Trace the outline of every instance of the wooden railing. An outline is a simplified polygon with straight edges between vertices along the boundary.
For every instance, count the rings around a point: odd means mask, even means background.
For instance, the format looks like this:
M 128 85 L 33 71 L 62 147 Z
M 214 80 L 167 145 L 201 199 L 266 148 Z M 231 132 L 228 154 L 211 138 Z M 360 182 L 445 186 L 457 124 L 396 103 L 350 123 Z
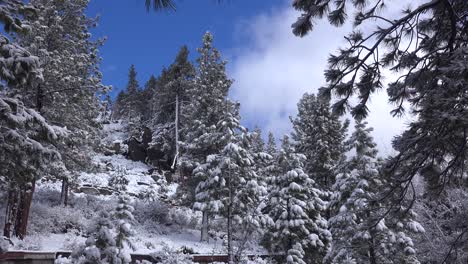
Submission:
M 23 251 L 9 251 L 0 255 L 0 264 L 26 263 L 37 264 L 44 264 L 48 263 L 53 264 L 58 256 L 65 257 L 69 257 L 71 254 L 71 252 L 45 252 Z M 228 263 L 228 255 L 198 255 L 192 255 L 192 262 L 204 264 L 206 263 L 221 262 Z M 157 263 L 157 260 L 153 259 L 150 255 L 140 254 L 132 254 L 132 263 L 139 261 L 145 260 L 153 263 Z M 257 257 L 264 258 L 270 257 L 267 255 L 249 255 L 248 258 L 253 258 Z

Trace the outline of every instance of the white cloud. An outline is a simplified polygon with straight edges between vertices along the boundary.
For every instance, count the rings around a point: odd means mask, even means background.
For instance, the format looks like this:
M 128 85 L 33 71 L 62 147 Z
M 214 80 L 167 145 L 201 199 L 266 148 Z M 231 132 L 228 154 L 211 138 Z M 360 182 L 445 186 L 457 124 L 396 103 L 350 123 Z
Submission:
M 318 23 L 312 33 L 303 38 L 295 37 L 291 31 L 291 25 L 299 14 L 289 6 L 284 6 L 283 8 L 270 11 L 248 20 L 239 23 L 239 30 L 235 33 L 243 49 L 233 51 L 230 67 L 230 74 L 235 80 L 231 96 L 241 102 L 241 106 L 243 121 L 249 125 L 258 124 L 266 131 L 271 130 L 278 138 L 290 131 L 291 127 L 288 116 L 296 114 L 296 104 L 305 92 L 317 92 L 318 88 L 325 84 L 323 74 L 329 54 L 335 51 L 340 45 L 344 44 L 343 36 L 352 28 L 348 25 L 340 28 L 332 27 L 325 20 Z M 389 153 L 391 149 L 390 142 L 393 136 L 401 132 L 404 120 L 390 117 L 389 112 L 391 108 L 387 102 L 385 91 L 374 96 L 370 105 L 371 113 L 368 119 L 370 125 L 374 127 L 374 137 L 380 148 L 384 153 Z

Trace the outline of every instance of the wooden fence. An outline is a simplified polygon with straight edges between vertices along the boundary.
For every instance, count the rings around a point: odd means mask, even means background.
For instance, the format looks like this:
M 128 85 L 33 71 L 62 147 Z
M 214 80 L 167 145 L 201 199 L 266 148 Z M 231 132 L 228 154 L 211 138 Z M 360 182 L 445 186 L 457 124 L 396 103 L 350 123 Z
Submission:
M 72 252 L 44 252 L 22 251 L 9 251 L 0 255 L 0 264 L 53 264 L 56 258 L 60 256 L 65 257 L 69 257 Z M 215 262 L 219 262 L 228 263 L 228 255 L 192 255 L 193 262 L 202 264 L 206 264 Z M 136 263 L 138 261 L 146 260 L 153 263 L 158 263 L 158 261 L 154 259 L 149 255 L 139 254 L 132 254 L 132 263 Z M 267 255 L 250 255 L 247 257 L 252 258 L 258 257 L 263 258 L 267 258 Z

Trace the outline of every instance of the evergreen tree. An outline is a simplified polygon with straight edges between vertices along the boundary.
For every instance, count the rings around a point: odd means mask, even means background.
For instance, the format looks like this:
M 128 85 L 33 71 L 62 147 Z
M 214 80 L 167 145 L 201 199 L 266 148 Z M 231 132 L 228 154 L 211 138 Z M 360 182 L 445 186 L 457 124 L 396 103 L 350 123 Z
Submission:
M 17 37 L 25 35 L 31 28 L 31 22 L 36 16 L 37 9 L 33 6 L 22 1 L 13 0 L 0 2 L 0 21 L 4 26 L 4 30 L 0 35 L 0 47 L 1 51 L 0 77 L 2 81 L 0 87 L 0 161 L 2 165 L 0 169 L 0 188 L 8 193 L 5 218 L 4 235 L 8 237 L 13 234 L 21 238 L 25 237 L 30 206 L 35 180 L 54 167 L 58 167 L 53 161 L 59 160 L 60 156 L 53 145 L 60 134 L 58 127 L 53 127 L 36 111 L 24 105 L 22 101 L 13 97 L 19 87 L 28 92 L 32 92 L 43 79 L 39 58 L 35 56 L 19 45 L 10 41 L 6 34 L 13 34 Z
M 118 203 L 116 208 L 112 215 L 106 212 L 102 211 L 90 230 L 90 235 L 85 244 L 76 249 L 71 256 L 72 263 L 85 264 L 93 263 L 98 264 L 102 263 L 117 264 L 127 264 L 131 263 L 131 256 L 125 247 L 125 244 L 135 251 L 135 249 L 129 238 L 133 234 L 130 223 L 134 221 L 133 213 L 134 209 L 130 204 L 130 197 L 121 194 L 118 199 Z
M 128 75 L 128 81 L 125 92 L 125 96 L 120 96 L 119 101 L 117 116 L 122 119 L 134 124 L 141 121 L 141 115 L 140 92 L 140 87 L 138 82 L 136 78 L 137 74 L 134 64 L 133 63 L 130 67 Z
M 125 248 L 125 243 L 130 249 L 135 250 L 135 247 L 129 239 L 133 234 L 131 227 L 131 222 L 135 221 L 133 214 L 134 208 L 130 204 L 130 198 L 125 195 L 121 195 L 118 199 L 118 204 L 116 208 L 114 213 L 114 217 L 117 221 L 116 226 L 116 235 L 115 239 L 118 252 L 118 257 L 121 261 L 121 263 L 131 263 L 131 257 L 129 253 Z
M 331 113 L 328 101 L 322 98 L 317 97 L 313 94 L 305 93 L 298 104 L 298 114 L 296 118 L 292 119 L 293 129 L 292 137 L 295 141 L 297 151 L 304 154 L 307 158 L 304 169 L 306 173 L 315 180 L 321 190 L 329 191 L 334 182 L 335 170 L 343 155 L 344 151 L 343 142 L 346 134 L 347 124 L 342 125 L 337 116 Z
M 386 216 L 386 204 L 381 198 L 381 193 L 386 184 L 385 180 L 379 172 L 380 163 L 377 157 L 376 145 L 370 134 L 372 129 L 366 127 L 367 123 L 362 121 L 356 121 L 355 129 L 349 141 L 350 148 L 355 153 L 345 166 L 347 171 L 337 176 L 337 180 L 333 188 L 333 193 L 331 205 L 334 210 L 334 214 L 329 221 L 330 226 L 333 237 L 332 246 L 327 257 L 331 263 L 342 263 L 353 260 L 357 263 L 417 263 L 414 253 L 413 244 L 411 240 L 405 233 L 422 230 L 419 224 L 413 221 L 408 221 L 397 230 L 393 230 L 391 218 Z M 406 219 L 402 219 L 401 223 L 405 223 Z
M 258 153 L 266 151 L 265 150 L 265 143 L 262 137 L 262 131 L 260 127 L 256 126 L 253 131 L 252 136 L 252 149 L 253 151 Z
M 406 131 L 394 140 L 394 147 L 399 153 L 387 161 L 387 174 L 396 180 L 388 183 L 393 185 L 391 192 L 400 194 L 395 196 L 395 207 L 398 207 L 411 187 L 413 178 L 419 173 L 421 168 L 430 168 L 430 171 L 438 171 L 437 182 L 443 188 L 450 182 L 457 182 L 466 178 L 467 148 L 468 143 L 466 129 L 468 125 L 466 99 L 468 76 L 466 65 L 467 20 L 468 2 L 463 0 L 427 0 L 416 3 L 413 7 L 405 8 L 401 14 L 390 17 L 381 14 L 381 9 L 386 5 L 381 1 L 340 1 L 336 3 L 322 0 L 298 0 L 293 3 L 294 8 L 303 13 L 293 26 L 295 34 L 302 36 L 311 31 L 314 21 L 327 16 L 332 25 L 340 26 L 345 23 L 351 6 L 358 11 L 352 22 L 367 29 L 362 32 L 358 26 L 347 37 L 348 45 L 329 57 L 329 65 L 325 73 L 327 84 L 320 92 L 325 96 L 337 95 L 338 99 L 333 107 L 337 113 L 344 113 L 349 107 L 353 116 L 359 119 L 368 116 L 368 104 L 373 94 L 384 86 L 382 80 L 384 72 L 388 69 L 396 76 L 395 81 L 389 82 L 386 88 L 389 100 L 396 105 L 391 114 L 402 115 L 408 108 L 414 116 Z M 357 95 L 358 103 L 351 105 L 352 95 Z
M 183 140 L 183 135 L 180 131 L 184 129 L 188 122 L 186 118 L 190 113 L 186 112 L 186 105 L 190 103 L 191 98 L 188 94 L 192 88 L 195 71 L 194 67 L 188 59 L 189 52 L 187 47 L 183 46 L 180 50 L 175 60 L 167 70 L 163 70 L 161 77 L 159 79 L 159 89 L 155 92 L 153 100 L 154 114 L 153 112 L 152 126 L 154 130 L 153 141 L 152 143 L 154 147 L 163 150 L 170 159 L 171 166 L 175 168 L 177 159 L 180 154 L 179 145 L 179 141 Z
M 265 149 L 267 153 L 273 156 L 275 156 L 275 155 L 277 152 L 276 140 L 272 132 L 269 132 L 268 134 L 268 138 L 267 143 Z
M 148 125 L 152 124 L 152 120 L 151 119 L 154 114 L 155 110 L 154 104 L 153 103 L 153 99 L 156 93 L 158 86 L 158 81 L 154 75 L 151 75 L 149 79 L 146 83 L 142 92 L 141 93 L 141 103 L 142 119 L 143 123 Z
M 259 228 L 258 217 L 256 210 L 260 202 L 261 197 L 266 194 L 266 189 L 258 183 L 258 177 L 255 170 L 254 161 L 254 157 L 249 150 L 251 145 L 252 137 L 240 126 L 238 112 L 238 106 L 231 104 L 233 106 L 228 111 L 225 118 L 218 123 L 217 128 L 217 133 L 213 135 L 213 140 L 225 146 L 221 152 L 208 156 L 206 163 L 201 164 L 194 170 L 195 176 L 203 179 L 197 187 L 196 202 L 194 207 L 202 211 L 224 216 L 228 222 L 227 226 L 228 242 L 228 254 L 232 262 L 234 254 L 233 248 L 233 240 L 234 230 L 239 230 L 233 226 L 241 226 L 247 230 L 244 231 L 253 231 L 252 227 Z
M 210 155 L 220 153 L 226 143 L 212 140 L 218 132 L 216 127 L 226 116 L 228 109 L 233 109 L 232 102 L 226 100 L 227 95 L 232 82 L 227 76 L 225 69 L 226 62 L 221 59 L 221 55 L 213 46 L 213 37 L 211 33 L 206 33 L 203 37 L 203 46 L 198 49 L 199 54 L 197 71 L 192 88 L 189 92 L 191 100 L 184 110 L 185 120 L 187 120 L 187 124 L 181 133 L 185 136 L 181 145 L 183 152 L 181 159 L 181 171 L 185 172 L 183 176 L 188 177 L 185 184 L 181 186 L 181 191 L 185 197 L 184 199 L 191 205 L 195 200 L 195 188 L 202 179 L 190 176 L 193 169 L 206 161 L 206 157 Z
M 36 17 L 30 20 L 30 34 L 18 36 L 18 42 L 39 58 L 42 68 L 43 82 L 36 85 L 34 90 L 26 89 L 21 86 L 16 87 L 16 92 L 21 94 L 26 105 L 33 107 L 51 123 L 65 127 L 69 130 L 68 137 L 56 145 L 65 164 L 65 170 L 61 169 L 52 173 L 52 176 L 63 180 L 62 201 L 66 205 L 68 194 L 68 182 L 77 176 L 77 172 L 90 166 L 89 152 L 94 140 L 97 136 L 99 124 L 96 122 L 101 108 L 101 101 L 99 97 L 109 89 L 101 83 L 102 75 L 99 69 L 100 58 L 98 54 L 99 48 L 103 44 L 103 40 L 91 40 L 90 30 L 97 26 L 97 19 L 87 17 L 85 11 L 88 5 L 88 0 L 71 1 L 45 0 L 32 0 L 31 4 L 37 8 Z
M 84 245 L 75 250 L 71 255 L 72 263 L 90 263 L 94 264 L 105 263 L 122 263 L 118 256 L 118 250 L 116 246 L 115 238 L 113 237 L 112 230 L 114 226 L 110 218 L 110 215 L 106 212 L 101 212 L 99 217 L 90 231 L 91 234 L 86 241 Z
M 9 237 L 13 234 L 23 239 L 26 234 L 27 221 L 30 204 L 36 181 L 43 175 L 61 165 L 54 162 L 60 160 L 60 155 L 54 145 L 58 141 L 60 136 L 64 136 L 65 130 L 49 125 L 43 117 L 32 109 L 26 107 L 17 99 L 6 97 L 0 94 L 0 164 L 0 190 L 7 192 L 7 200 L 4 231 L 4 236 Z
M 282 148 L 279 152 L 277 159 L 277 174 L 273 176 L 271 190 L 269 191 L 268 202 L 265 212 L 269 215 L 270 219 L 269 229 L 266 238 L 265 244 L 269 251 L 277 253 L 284 254 L 285 258 L 279 261 L 282 263 L 322 263 L 322 259 L 327 250 L 328 244 L 331 239 L 331 235 L 327 228 L 327 221 L 320 215 L 325 208 L 325 202 L 320 199 L 321 191 L 317 189 L 314 182 L 303 170 L 304 163 L 306 159 L 304 155 L 297 153 L 290 141 L 288 136 L 285 136 L 282 142 Z

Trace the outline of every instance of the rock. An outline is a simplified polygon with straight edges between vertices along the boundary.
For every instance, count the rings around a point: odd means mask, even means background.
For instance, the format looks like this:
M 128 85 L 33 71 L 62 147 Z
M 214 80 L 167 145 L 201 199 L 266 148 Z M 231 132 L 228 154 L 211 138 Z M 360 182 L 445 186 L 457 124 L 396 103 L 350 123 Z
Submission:
M 166 180 L 166 181 L 168 184 L 172 183 L 173 178 L 171 177 L 173 177 L 173 173 L 170 172 L 170 171 L 166 171 L 164 172 L 164 176 Z
M 121 149 L 121 143 L 119 142 L 114 142 L 111 148 L 111 150 L 112 150 L 116 153 L 120 153 Z
M 147 149 L 147 159 L 149 163 L 156 167 L 161 168 L 160 163 L 166 163 L 165 159 L 164 161 L 165 155 L 165 153 L 155 146 L 152 146 Z
M 99 194 L 104 195 L 111 195 L 115 192 L 116 192 L 115 190 L 107 187 L 100 187 L 99 189 L 98 187 Z
M 112 150 L 107 148 L 105 148 L 104 147 L 103 152 L 105 156 L 110 156 L 115 154 L 115 151 Z
M 132 137 L 128 140 L 127 139 L 128 151 L 128 158 L 134 161 L 139 161 L 144 162 L 146 158 L 146 150 L 141 142 L 139 142 L 136 138 Z
M 147 149 L 149 147 L 149 143 L 152 141 L 152 134 L 151 130 L 147 127 L 143 127 L 142 143 L 144 148 Z
M 97 188 L 93 187 L 91 187 L 83 186 L 79 188 L 79 192 L 80 192 L 91 195 L 99 195 L 100 193 L 100 192 Z

